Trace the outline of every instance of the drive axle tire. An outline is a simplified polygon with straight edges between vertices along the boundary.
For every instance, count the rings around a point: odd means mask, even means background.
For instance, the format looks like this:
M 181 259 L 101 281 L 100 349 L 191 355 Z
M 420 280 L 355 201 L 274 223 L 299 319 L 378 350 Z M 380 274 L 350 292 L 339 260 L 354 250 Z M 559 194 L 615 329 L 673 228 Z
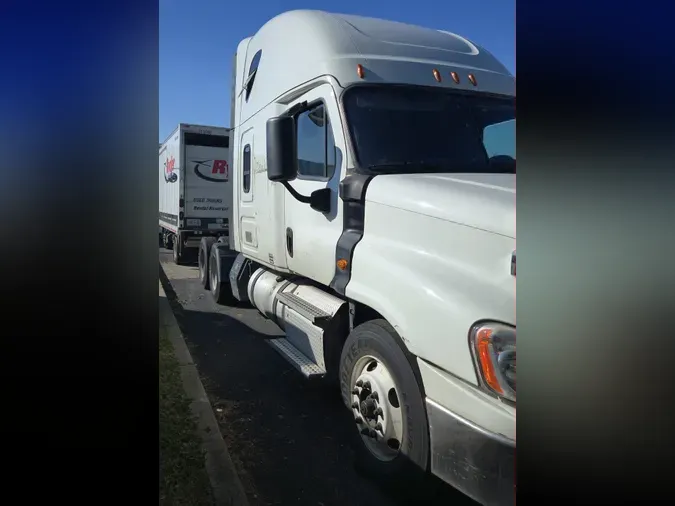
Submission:
M 217 247 L 211 247 L 211 250 L 209 258 L 209 288 L 215 302 L 222 305 L 233 305 L 238 302 L 232 293 L 229 282 L 220 282 L 221 274 L 218 268 L 218 257 L 219 253 Z
M 205 237 L 201 239 L 198 258 L 199 273 L 200 283 L 204 289 L 208 290 L 210 285 L 209 266 L 209 260 L 212 246 L 217 240 L 213 237 Z
M 184 255 L 182 249 L 181 241 L 179 237 L 175 237 L 173 241 L 173 260 L 176 265 L 184 265 Z
M 356 444 L 356 464 L 359 470 L 375 478 L 408 483 L 417 482 L 425 477 L 429 459 L 429 432 L 423 392 L 413 368 L 415 364 L 409 357 L 399 336 L 390 324 L 384 320 L 379 319 L 360 324 L 350 333 L 343 347 L 340 363 L 340 384 L 343 401 L 352 414 Z

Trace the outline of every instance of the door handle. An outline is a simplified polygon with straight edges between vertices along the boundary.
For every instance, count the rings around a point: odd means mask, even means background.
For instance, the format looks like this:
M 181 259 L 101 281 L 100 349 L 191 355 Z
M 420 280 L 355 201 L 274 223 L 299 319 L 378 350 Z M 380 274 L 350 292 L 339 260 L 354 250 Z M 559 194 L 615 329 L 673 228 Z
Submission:
M 288 254 L 292 259 L 293 255 L 293 232 L 291 228 L 287 228 L 286 231 L 286 245 Z

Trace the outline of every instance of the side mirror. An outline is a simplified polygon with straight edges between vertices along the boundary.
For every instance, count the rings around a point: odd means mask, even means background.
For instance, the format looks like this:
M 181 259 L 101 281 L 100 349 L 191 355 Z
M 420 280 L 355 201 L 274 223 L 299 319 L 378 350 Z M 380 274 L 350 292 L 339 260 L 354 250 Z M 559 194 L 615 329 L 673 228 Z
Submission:
M 317 190 L 313 191 L 310 195 L 310 207 L 315 210 L 324 213 L 328 213 L 331 209 L 331 192 L 330 188 L 324 188 Z
M 498 173 L 515 173 L 516 169 L 516 160 L 508 155 L 497 155 L 489 158 L 489 163 L 490 169 Z
M 266 148 L 267 162 L 267 168 L 268 180 L 276 182 L 284 182 L 293 181 L 297 176 L 296 128 L 294 118 L 289 116 L 281 116 L 268 119 L 266 126 L 266 130 L 267 144 Z

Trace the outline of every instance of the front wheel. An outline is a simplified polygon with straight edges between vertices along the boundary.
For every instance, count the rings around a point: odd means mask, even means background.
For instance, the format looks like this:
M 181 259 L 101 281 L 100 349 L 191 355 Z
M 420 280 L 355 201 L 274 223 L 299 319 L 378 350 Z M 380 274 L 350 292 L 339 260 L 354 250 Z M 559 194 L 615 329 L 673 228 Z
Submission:
M 364 472 L 374 477 L 408 481 L 422 478 L 426 472 L 429 456 L 429 439 L 427 418 L 421 389 L 396 331 L 385 320 L 373 320 L 360 325 L 350 333 L 343 348 L 340 366 L 340 381 L 343 400 L 352 413 L 355 426 L 357 466 Z

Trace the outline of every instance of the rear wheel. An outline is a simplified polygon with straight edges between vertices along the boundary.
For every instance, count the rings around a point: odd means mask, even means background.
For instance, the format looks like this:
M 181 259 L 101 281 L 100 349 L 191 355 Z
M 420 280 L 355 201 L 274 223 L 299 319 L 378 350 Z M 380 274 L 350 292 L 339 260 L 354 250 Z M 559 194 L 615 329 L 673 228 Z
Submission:
M 229 282 L 220 282 L 221 274 L 219 270 L 218 256 L 219 254 L 217 247 L 211 247 L 211 251 L 209 257 L 209 283 L 210 291 L 216 303 L 224 305 L 231 305 L 236 304 L 237 300 L 232 293 Z
M 173 241 L 173 259 L 175 264 L 180 265 L 184 264 L 184 254 L 183 250 L 179 236 L 176 236 Z
M 340 382 L 343 401 L 352 412 L 355 428 L 357 465 L 361 471 L 374 477 L 406 481 L 424 478 L 429 458 L 429 442 L 428 425 L 422 391 L 396 331 L 385 320 L 374 320 L 358 326 L 349 335 L 343 348 L 340 366 Z
M 198 259 L 200 283 L 204 288 L 208 290 L 210 285 L 210 272 L 209 267 L 210 263 L 209 260 L 212 246 L 216 241 L 216 239 L 212 237 L 205 237 L 201 239 Z

